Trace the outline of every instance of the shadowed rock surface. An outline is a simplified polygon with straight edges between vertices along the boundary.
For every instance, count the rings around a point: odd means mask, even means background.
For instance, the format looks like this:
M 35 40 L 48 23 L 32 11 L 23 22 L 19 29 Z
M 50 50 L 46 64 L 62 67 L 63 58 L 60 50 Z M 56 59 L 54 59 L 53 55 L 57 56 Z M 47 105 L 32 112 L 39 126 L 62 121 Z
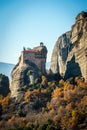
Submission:
M 87 12 L 81 12 L 81 13 L 77 15 L 75 23 L 72 27 L 71 32 L 72 30 L 72 35 L 71 40 L 74 46 L 72 50 L 69 54 L 67 59 L 67 63 L 69 61 L 71 61 L 72 57 L 75 56 L 75 62 L 78 63 L 79 67 L 83 77 L 84 77 L 87 82 Z M 77 72 L 78 74 L 80 73 L 78 72 Z
M 66 33 L 59 38 L 54 47 L 52 56 L 51 61 L 51 71 L 54 73 L 59 73 L 65 77 L 65 78 L 73 76 L 82 76 L 86 79 L 84 80 L 87 81 L 87 12 L 81 12 L 81 13 L 77 15 L 75 23 L 72 27 L 71 32 Z M 71 67 L 75 65 L 76 62 L 78 65 L 74 67 Z M 73 56 L 74 58 L 74 63 L 73 60 Z M 72 73 L 69 72 L 73 71 L 72 72 Z
M 71 60 L 67 62 L 67 64 L 66 69 L 67 67 L 65 74 L 65 78 L 67 79 L 71 77 L 71 76 L 74 77 L 78 76 L 82 76 L 80 68 L 78 63 L 76 63 L 75 56 L 73 56 Z
M 9 81 L 8 77 L 2 74 L 0 74 L 0 94 L 4 96 L 8 96 L 6 95 L 10 92 L 9 85 Z
M 68 54 L 71 50 L 72 46 L 72 44 L 70 40 L 71 34 L 70 30 L 69 32 L 66 33 L 59 37 L 54 47 L 51 59 L 51 66 L 50 66 L 52 73 L 61 73 L 59 74 L 63 75 L 66 69 L 66 62 Z
M 27 63 L 22 64 L 22 65 L 21 67 L 20 62 L 18 66 L 15 66 L 17 67 L 13 69 L 15 70 L 13 70 L 11 76 L 12 74 L 12 79 L 10 89 L 11 89 L 11 93 L 12 97 L 17 97 L 17 96 L 21 97 L 23 92 L 19 91 L 19 89 L 28 84 L 31 84 L 32 80 L 31 78 L 31 81 L 29 77 L 31 74 L 30 75 L 26 74 L 30 71 L 34 71 L 33 72 L 32 78 L 34 79 L 38 77 L 39 71 L 37 67 L 34 63 Z M 30 65 L 32 64 L 32 66 Z

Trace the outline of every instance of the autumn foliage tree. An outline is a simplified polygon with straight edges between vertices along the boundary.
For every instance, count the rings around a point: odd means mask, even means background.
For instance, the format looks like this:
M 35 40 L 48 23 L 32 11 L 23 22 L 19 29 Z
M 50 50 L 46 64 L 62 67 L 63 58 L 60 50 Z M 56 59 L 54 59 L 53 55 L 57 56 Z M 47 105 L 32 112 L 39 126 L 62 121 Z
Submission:
M 9 105 L 10 101 L 10 93 L 5 97 L 0 96 L 0 104 L 1 104 L 3 109 L 7 107 Z
M 0 122 L 0 127 L 1 129 L 3 124 L 5 130 L 6 127 L 4 126 L 9 126 L 9 128 L 14 127 L 12 128 L 25 130 L 27 129 L 40 130 L 44 129 L 49 130 L 82 130 L 82 129 L 86 130 L 87 128 L 87 84 L 82 77 L 76 77 L 75 80 L 71 78 L 65 81 L 62 79 L 59 81 L 50 80 L 50 82 L 48 82 L 46 77 L 44 76 L 42 76 L 42 80 L 41 83 L 40 81 L 38 86 L 41 86 L 41 91 L 39 91 L 39 88 L 35 88 L 30 91 L 29 88 L 26 90 L 23 96 L 24 97 L 22 101 L 20 102 L 12 102 L 11 104 L 10 95 L 4 98 L 5 97 L 0 96 L 0 104 L 1 116 L 0 119 L 4 118 Z M 23 114 L 25 114 L 25 116 L 20 116 L 20 114 L 18 114 L 17 115 L 18 109 L 20 113 L 20 109 Z M 6 110 L 8 117 L 4 117 L 6 116 L 5 110 Z M 50 118 L 51 122 L 49 123 L 48 121 Z M 1 114 L 5 113 L 5 115 L 3 115 Z M 12 111 L 9 110 L 14 110 L 14 112 Z M 31 109 L 32 107 L 32 111 Z
M 24 99 L 27 103 L 28 102 L 30 101 L 31 90 L 30 92 L 29 90 L 25 92 Z
M 63 92 L 61 88 L 56 87 L 52 94 L 52 98 L 64 97 L 63 96 Z
M 41 85 L 46 88 L 47 86 L 47 78 L 44 76 L 42 76 L 42 80 Z

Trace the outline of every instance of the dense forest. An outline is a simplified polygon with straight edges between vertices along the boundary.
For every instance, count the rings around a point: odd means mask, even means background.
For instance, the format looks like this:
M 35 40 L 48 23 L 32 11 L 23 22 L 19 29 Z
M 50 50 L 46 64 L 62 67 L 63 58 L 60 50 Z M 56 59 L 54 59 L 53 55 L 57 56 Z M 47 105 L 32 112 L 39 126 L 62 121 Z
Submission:
M 30 85 L 24 86 L 21 91 L 23 91 L 23 96 L 20 101 L 10 98 L 11 94 L 9 93 L 6 97 L 0 96 L 0 130 L 87 130 L 87 82 L 86 84 L 83 77 L 78 77 L 72 78 L 72 77 L 66 80 L 62 79 L 58 80 L 56 75 L 54 79 L 51 79 L 51 77 L 48 77 L 42 76 L 41 79 L 36 79 L 34 84 Z

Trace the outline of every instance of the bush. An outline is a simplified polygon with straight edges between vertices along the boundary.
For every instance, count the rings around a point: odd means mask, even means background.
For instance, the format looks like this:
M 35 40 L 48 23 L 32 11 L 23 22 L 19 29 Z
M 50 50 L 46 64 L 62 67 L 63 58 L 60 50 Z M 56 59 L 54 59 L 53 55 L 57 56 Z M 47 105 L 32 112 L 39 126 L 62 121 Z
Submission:
M 38 130 L 46 130 L 46 129 L 48 125 L 49 124 L 43 124 L 39 126 Z
M 54 126 L 48 125 L 46 129 L 47 130 L 56 130 Z

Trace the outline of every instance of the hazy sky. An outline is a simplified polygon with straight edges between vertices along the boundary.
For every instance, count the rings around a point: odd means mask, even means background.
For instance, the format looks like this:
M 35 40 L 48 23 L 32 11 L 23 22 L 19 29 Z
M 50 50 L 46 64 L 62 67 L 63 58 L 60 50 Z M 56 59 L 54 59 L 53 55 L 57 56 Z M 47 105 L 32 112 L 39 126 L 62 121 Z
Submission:
M 70 30 L 72 25 L 74 24 L 76 15 L 80 12 L 83 11 L 87 11 L 87 0 L 0 0 L 0 62 L 5 62 L 12 63 L 16 64 L 18 62 L 18 58 L 23 47 L 25 46 L 26 48 L 28 47 L 32 48 L 39 45 L 40 42 L 44 42 L 48 49 L 48 52 L 47 61 L 50 61 L 53 48 L 55 44 L 55 43 L 60 35 Z

